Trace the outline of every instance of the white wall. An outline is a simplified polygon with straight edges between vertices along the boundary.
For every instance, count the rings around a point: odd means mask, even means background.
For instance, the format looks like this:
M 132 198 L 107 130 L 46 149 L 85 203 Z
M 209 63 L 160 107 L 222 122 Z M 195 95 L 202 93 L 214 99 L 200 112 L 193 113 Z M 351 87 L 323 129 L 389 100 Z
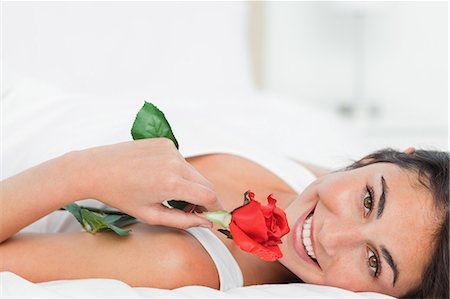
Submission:
M 410 3 L 393 3 L 380 14 L 368 14 L 365 23 L 365 75 L 366 79 L 365 88 L 367 100 L 376 103 L 385 108 L 381 115 L 383 123 L 399 126 L 409 125 L 420 126 L 438 126 L 447 124 L 447 99 L 448 77 L 448 19 L 447 2 L 412 2 Z
M 264 45 L 266 55 L 264 75 L 265 89 L 296 97 L 303 101 L 311 101 L 322 104 L 332 104 L 338 99 L 347 99 L 352 96 L 353 88 L 353 61 L 354 51 L 353 44 L 354 37 L 352 33 L 352 19 L 332 15 L 324 9 L 324 4 L 317 2 L 267 2 L 265 9 L 265 20 L 266 18 Z
M 134 2 L 80 1 L 20 2 L 4 1 L 2 16 L 2 71 L 4 86 L 26 77 L 35 78 L 71 93 L 83 93 L 101 96 L 148 99 L 149 97 L 167 100 L 176 96 L 212 96 L 221 94 L 242 92 L 251 88 L 252 84 L 248 45 L 248 6 L 242 2 Z
M 270 2 L 265 5 L 266 26 L 265 41 L 266 49 L 264 74 L 266 90 L 291 96 L 298 101 L 307 101 L 327 109 L 332 109 L 354 119 L 355 124 L 364 128 L 370 147 L 391 146 L 402 148 L 411 145 L 430 147 L 448 148 L 448 15 L 447 2 L 424 2 Z
M 448 29 L 447 2 L 274 2 L 261 2 L 263 7 L 262 30 L 262 68 L 262 85 L 264 90 L 302 102 L 312 103 L 323 109 L 347 113 L 356 125 L 365 129 L 368 143 L 375 148 L 386 145 L 400 147 L 415 145 L 446 147 L 448 138 Z M 249 3 L 244 2 L 4 2 L 2 18 L 2 84 L 30 75 L 69 92 L 133 99 L 169 100 L 202 97 L 212 101 L 227 93 L 242 94 L 252 89 L 249 44 Z
M 5 135 L 9 145 L 7 152 L 15 154 L 23 145 L 22 141 L 26 139 L 35 156 L 25 151 L 13 156 L 17 164 L 9 162 L 11 172 L 17 165 L 30 166 L 41 160 L 32 157 L 52 157 L 79 146 L 81 141 L 86 147 L 130 138 L 128 128 L 134 118 L 136 109 L 146 100 L 152 101 L 164 111 L 180 111 L 179 126 L 174 128 L 175 134 L 194 132 L 197 138 L 210 142 L 232 139 L 244 135 L 247 143 L 256 140 L 268 149 L 276 148 L 289 156 L 330 167 L 347 164 L 350 157 L 359 157 L 365 153 L 357 140 L 360 132 L 328 113 L 298 103 L 286 101 L 286 97 L 262 95 L 254 89 L 250 64 L 250 19 L 253 2 L 209 1 L 173 2 L 169 1 L 137 2 L 80 1 L 76 2 L 4 2 L 2 16 L 2 83 L 5 88 L 26 76 L 39 81 L 25 80 L 5 91 L 10 95 L 2 98 Z M 352 90 L 352 82 L 346 79 L 353 69 L 347 63 L 351 58 L 351 34 L 344 35 L 338 30 L 328 32 L 328 27 L 335 28 L 338 22 L 331 19 L 325 27 L 316 19 L 307 15 L 317 10 L 313 4 L 304 16 L 313 26 L 300 26 L 311 42 L 322 36 L 313 49 L 305 47 L 298 67 L 308 72 L 301 88 L 307 88 L 308 97 L 328 100 L 333 94 L 348 97 Z M 66 125 L 71 125 L 78 134 L 71 134 L 70 142 L 48 148 L 50 141 L 61 139 L 58 134 L 65 131 Z M 90 117 L 99 113 L 99 103 L 105 107 L 94 120 L 99 131 L 91 130 L 89 136 L 83 132 L 83 120 L 91 125 Z M 25 109 L 33 116 L 35 107 L 44 112 L 25 125 L 21 120 Z M 291 57 L 287 54 L 285 64 L 278 71 L 296 72 L 296 67 L 290 68 Z M 109 126 L 116 117 L 126 124 L 112 131 Z M 327 84 L 315 84 L 317 78 L 309 76 L 312 71 L 319 78 L 327 78 Z M 280 49 L 290 55 L 289 43 L 284 43 Z M 53 123 L 64 123 L 47 131 L 44 126 Z M 287 17 L 296 17 L 289 11 L 279 11 Z M 336 57 L 327 55 L 332 46 Z M 322 142 L 309 142 L 320 135 Z M 118 116 L 114 108 L 123 105 Z M 310 122 L 321 123 L 310 129 Z M 274 27 L 273 32 L 285 29 Z M 320 68 L 313 68 L 314 64 L 320 64 Z M 266 44 L 271 48 L 278 44 Z M 88 111 L 83 110 L 89 102 Z M 317 57 L 317 52 L 326 58 Z M 45 133 L 45 142 L 40 136 Z

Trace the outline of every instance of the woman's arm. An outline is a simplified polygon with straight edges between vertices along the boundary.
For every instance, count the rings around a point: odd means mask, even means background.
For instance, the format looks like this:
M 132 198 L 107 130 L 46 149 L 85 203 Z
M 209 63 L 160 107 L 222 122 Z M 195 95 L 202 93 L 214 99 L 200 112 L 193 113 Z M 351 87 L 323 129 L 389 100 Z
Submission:
M 188 285 L 200 285 L 219 288 L 219 281 L 217 271 L 209 255 L 199 242 L 191 235 L 185 231 L 167 227 L 136 224 L 129 227 L 132 231 L 130 235 L 122 237 L 110 232 L 93 235 L 85 232 L 73 233 L 47 234 L 20 233 L 6 241 L 0 247 L 0 271 L 11 271 L 32 282 L 43 282 L 53 280 L 96 278 L 108 278 L 120 280 L 133 287 L 150 287 L 171 289 Z
M 220 210 L 221 206 L 210 183 L 182 157 L 170 139 L 158 138 L 127 142 L 72 152 L 39 165 L 1 182 L 0 215 L 0 244 L 23 228 L 49 213 L 77 200 L 88 199 L 96 199 L 148 223 L 183 228 L 202 225 L 211 226 L 210 222 L 198 215 L 164 207 L 161 203 L 171 199 L 182 200 L 205 207 L 209 210 Z
M 1 182 L 0 221 L 0 242 L 3 242 L 23 228 L 50 213 L 72 202 L 84 198 L 80 192 L 83 188 L 78 184 L 83 181 L 76 175 L 80 173 L 77 169 L 73 153 L 70 153 L 48 161 L 7 179 Z

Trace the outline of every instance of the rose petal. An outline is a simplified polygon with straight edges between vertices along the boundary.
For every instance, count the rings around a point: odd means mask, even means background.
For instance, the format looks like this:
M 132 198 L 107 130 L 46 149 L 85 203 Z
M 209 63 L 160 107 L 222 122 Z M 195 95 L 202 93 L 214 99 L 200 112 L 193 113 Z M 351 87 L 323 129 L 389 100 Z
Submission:
M 276 224 L 280 229 L 280 238 L 286 234 L 290 232 L 290 230 L 286 216 L 285 212 L 279 208 L 275 208 L 274 211 L 274 216 L 276 223 Z
M 233 211 L 232 218 L 231 222 L 237 223 L 238 225 L 249 237 L 258 242 L 263 242 L 268 240 L 265 218 L 260 209 L 260 203 L 256 201 L 251 201 L 251 202 Z
M 281 257 L 282 254 L 278 246 L 281 242 L 281 238 L 290 231 L 284 211 L 276 206 L 276 200 L 271 193 L 267 198 L 268 205 L 261 205 L 258 201 L 254 200 L 254 193 L 248 190 L 246 196 L 248 201 L 245 205 L 238 208 L 233 211 L 230 226 L 230 231 L 233 236 L 233 240 L 242 250 L 256 254 L 261 258 L 268 261 L 273 261 Z
M 261 258 L 267 261 L 275 261 L 283 256 L 278 246 L 264 246 L 256 242 L 251 238 L 244 233 L 233 221 L 230 225 L 230 231 L 233 236 L 234 241 L 241 249 L 241 250 L 255 254 Z
M 273 197 L 273 194 L 271 194 L 267 197 L 268 205 L 271 207 L 275 207 L 276 205 L 277 200 Z

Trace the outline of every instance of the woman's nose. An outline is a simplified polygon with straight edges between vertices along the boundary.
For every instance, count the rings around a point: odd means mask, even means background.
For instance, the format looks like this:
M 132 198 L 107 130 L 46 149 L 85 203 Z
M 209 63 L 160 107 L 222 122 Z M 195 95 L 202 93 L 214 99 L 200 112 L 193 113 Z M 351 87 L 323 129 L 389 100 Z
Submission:
M 318 233 L 316 238 L 318 243 L 329 256 L 334 256 L 338 251 L 343 249 L 347 249 L 361 243 L 362 237 L 362 232 L 361 227 L 354 223 L 341 221 L 338 222 L 334 221 L 329 221 L 325 220 Z

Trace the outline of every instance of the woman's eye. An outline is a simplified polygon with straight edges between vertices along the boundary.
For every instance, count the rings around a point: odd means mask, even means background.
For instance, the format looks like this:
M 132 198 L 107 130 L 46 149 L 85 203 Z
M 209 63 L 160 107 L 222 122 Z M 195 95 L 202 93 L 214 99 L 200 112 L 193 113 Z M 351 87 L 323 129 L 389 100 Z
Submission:
M 372 190 L 368 187 L 367 186 L 367 191 L 365 196 L 364 197 L 363 201 L 364 209 L 364 215 L 366 216 L 372 211 L 373 205 L 373 199 Z
M 373 251 L 369 250 L 368 263 L 368 265 L 371 271 L 372 271 L 372 275 L 375 277 L 377 277 L 379 273 L 379 269 L 380 269 L 378 257 L 375 255 Z

